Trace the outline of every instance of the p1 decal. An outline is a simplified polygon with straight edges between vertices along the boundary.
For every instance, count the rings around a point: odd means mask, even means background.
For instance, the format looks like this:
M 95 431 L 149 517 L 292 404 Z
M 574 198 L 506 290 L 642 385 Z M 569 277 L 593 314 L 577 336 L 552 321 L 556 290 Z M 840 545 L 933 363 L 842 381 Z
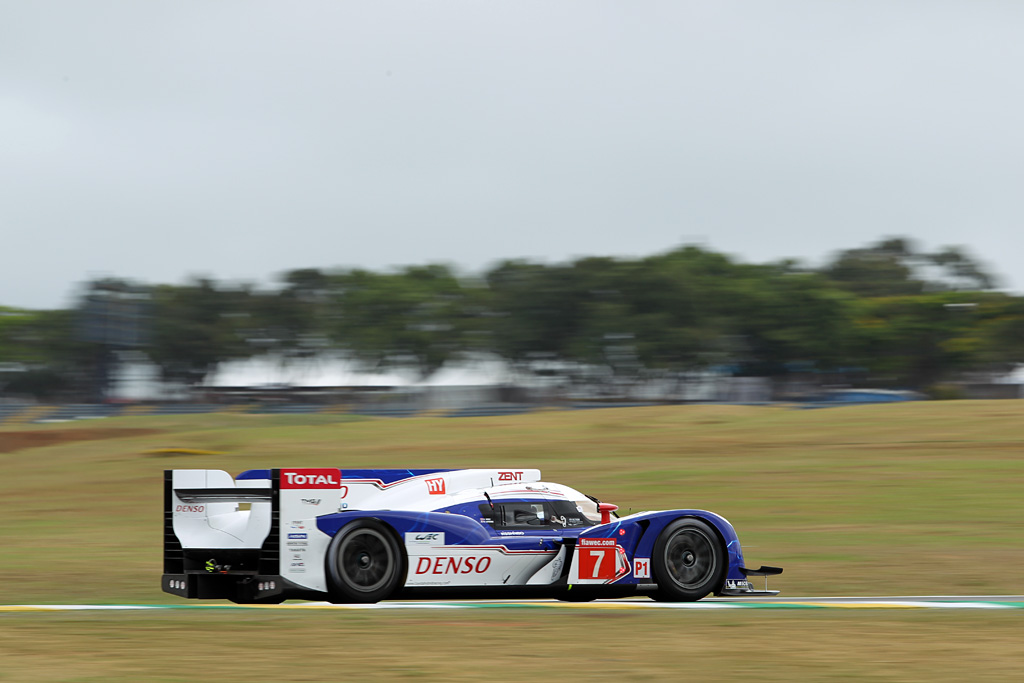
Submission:
M 431 495 L 443 495 L 446 493 L 445 482 L 443 478 L 437 478 L 435 479 L 426 479 L 425 481 L 428 493 Z
M 329 468 L 307 468 L 303 469 L 281 469 L 280 489 L 338 489 L 342 486 L 340 482 L 341 474 L 338 469 Z
M 634 558 L 634 569 L 633 573 L 635 578 L 644 578 L 648 579 L 651 578 L 650 562 L 650 558 Z
M 616 553 L 617 545 L 614 538 L 584 538 L 579 540 L 577 551 L 579 555 L 579 578 L 586 579 L 614 580 L 616 576 Z

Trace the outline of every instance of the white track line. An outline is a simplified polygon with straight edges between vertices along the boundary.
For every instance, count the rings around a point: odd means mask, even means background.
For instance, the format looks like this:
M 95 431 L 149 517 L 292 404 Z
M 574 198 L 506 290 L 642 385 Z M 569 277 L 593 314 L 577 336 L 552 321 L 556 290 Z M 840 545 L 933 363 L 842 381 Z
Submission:
M 934 609 L 989 610 L 1024 609 L 1024 600 L 1019 596 L 955 596 L 929 597 L 898 597 L 849 598 L 845 597 L 744 600 L 732 599 L 712 599 L 690 603 L 667 603 L 644 600 L 599 600 L 591 602 L 526 601 L 440 601 L 386 602 L 368 605 L 362 604 L 334 604 L 323 602 L 297 602 L 278 605 L 240 605 L 217 603 L 194 603 L 142 605 L 90 605 L 86 604 L 54 605 L 0 605 L 0 612 L 140 611 L 221 609 L 302 610 L 431 610 L 509 608 L 536 609 L 633 610 L 668 609 L 682 610 L 787 609 Z

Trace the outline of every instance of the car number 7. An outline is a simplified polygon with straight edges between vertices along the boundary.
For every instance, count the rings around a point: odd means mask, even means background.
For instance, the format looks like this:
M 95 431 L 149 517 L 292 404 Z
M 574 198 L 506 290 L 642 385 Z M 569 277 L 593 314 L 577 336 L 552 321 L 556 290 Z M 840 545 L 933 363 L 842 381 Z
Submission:
M 599 578 L 600 570 L 600 566 L 606 554 L 605 549 L 589 550 L 590 556 L 596 558 L 594 565 L 592 578 Z

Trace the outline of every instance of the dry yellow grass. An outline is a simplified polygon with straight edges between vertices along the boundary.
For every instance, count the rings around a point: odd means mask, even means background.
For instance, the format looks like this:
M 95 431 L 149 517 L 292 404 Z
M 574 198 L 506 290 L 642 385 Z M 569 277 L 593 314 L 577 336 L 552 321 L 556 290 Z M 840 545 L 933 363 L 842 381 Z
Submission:
M 1021 613 L 854 612 L 850 613 L 720 612 L 525 612 L 506 610 L 458 612 L 346 612 L 342 614 L 264 612 L 55 615 L 8 615 L 0 623 L 1 681 L 105 681 L 253 681 L 399 680 L 506 681 L 541 679 L 613 681 L 740 680 L 789 681 L 859 680 L 872 681 L 1011 681 L 1024 679 L 1024 659 L 1020 651 Z

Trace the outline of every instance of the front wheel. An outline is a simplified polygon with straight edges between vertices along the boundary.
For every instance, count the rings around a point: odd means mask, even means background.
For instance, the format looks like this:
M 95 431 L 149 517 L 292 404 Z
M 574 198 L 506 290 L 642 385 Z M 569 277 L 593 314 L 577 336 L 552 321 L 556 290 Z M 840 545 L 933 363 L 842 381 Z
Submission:
M 727 568 L 725 552 L 719 537 L 711 527 L 702 520 L 687 518 L 674 521 L 663 530 L 655 543 L 652 567 L 658 588 L 653 596 L 656 600 L 679 602 L 695 601 L 719 589 L 723 583 Z
M 327 571 L 331 598 L 341 602 L 364 603 L 375 603 L 393 594 L 402 584 L 405 561 L 401 550 L 391 530 L 384 524 L 375 520 L 358 520 L 343 527 L 332 541 L 327 554 Z

